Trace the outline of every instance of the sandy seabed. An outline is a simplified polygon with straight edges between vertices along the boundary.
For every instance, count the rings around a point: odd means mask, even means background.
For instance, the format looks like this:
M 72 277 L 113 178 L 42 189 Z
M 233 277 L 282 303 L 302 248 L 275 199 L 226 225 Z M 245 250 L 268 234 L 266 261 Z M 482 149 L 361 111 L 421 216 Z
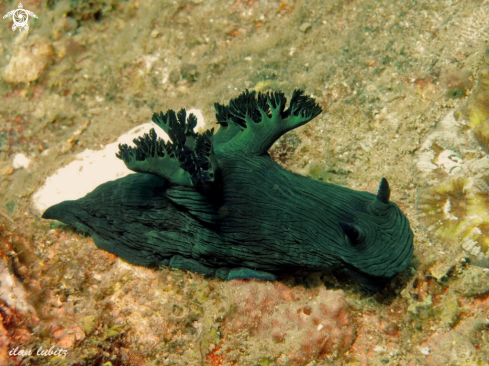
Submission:
M 486 365 L 489 358 L 489 277 L 487 255 L 489 248 L 489 187 L 487 73 L 489 1 L 201 1 L 48 1 L 23 1 L 23 6 L 39 17 L 29 19 L 29 31 L 12 31 L 12 19 L 1 19 L 0 36 L 0 365 Z M 315 97 L 325 111 L 312 122 L 283 136 L 269 152 L 284 167 L 305 176 L 374 193 L 382 176 L 390 181 L 393 199 L 409 218 L 416 238 L 413 264 L 378 295 L 367 294 L 347 279 L 329 274 L 287 274 L 277 282 L 225 281 L 167 268 L 155 270 L 133 266 L 96 247 L 92 240 L 71 228 L 42 220 L 34 199 L 49 178 L 90 150 L 100 152 L 126 132 L 148 122 L 153 112 L 194 108 L 201 111 L 207 128 L 214 127 L 213 102 L 225 103 L 245 89 L 282 91 L 289 94 L 298 87 Z M 81 172 L 90 168 L 80 164 L 65 190 L 85 180 Z M 19 2 L 1 2 L 0 15 L 17 8 Z

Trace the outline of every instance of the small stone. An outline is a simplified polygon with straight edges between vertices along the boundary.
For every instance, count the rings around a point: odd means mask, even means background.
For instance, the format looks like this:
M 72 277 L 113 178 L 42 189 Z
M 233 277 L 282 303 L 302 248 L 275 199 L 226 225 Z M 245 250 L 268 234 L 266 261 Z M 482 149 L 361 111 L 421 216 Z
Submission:
M 13 55 L 8 63 L 2 71 L 2 76 L 5 81 L 9 83 L 29 83 L 38 79 L 43 73 L 46 67 L 52 58 L 54 52 L 51 43 L 39 37 L 32 37 L 17 46 L 12 53 Z
M 27 168 L 30 164 L 31 161 L 23 154 L 20 153 L 15 155 L 12 166 L 14 169 Z
M 15 170 L 13 166 L 8 166 L 2 171 L 2 175 L 9 175 L 13 174 L 13 173 Z
M 373 351 L 377 353 L 381 352 L 385 352 L 385 348 L 381 346 L 376 346 Z
M 312 25 L 310 22 L 304 22 L 304 23 L 300 25 L 299 30 L 304 33 L 308 32 L 311 29 Z

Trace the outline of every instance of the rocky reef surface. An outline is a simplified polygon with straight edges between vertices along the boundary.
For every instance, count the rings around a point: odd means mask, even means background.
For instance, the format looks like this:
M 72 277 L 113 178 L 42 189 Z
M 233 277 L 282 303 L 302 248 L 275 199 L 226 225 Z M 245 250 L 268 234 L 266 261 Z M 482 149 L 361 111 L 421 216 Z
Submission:
M 489 271 L 487 267 L 488 239 L 488 123 L 487 52 L 489 1 L 390 2 L 386 1 L 199 1 L 28 1 L 21 4 L 39 17 L 29 19 L 29 31 L 12 31 L 12 19 L 1 19 L 0 30 L 0 364 L 11 365 L 421 365 L 486 365 L 489 358 Z M 325 274 L 295 274 L 270 282 L 236 280 L 223 281 L 184 271 L 135 267 L 96 247 L 90 238 L 66 227 L 51 226 L 42 220 L 33 200 L 47 178 L 88 149 L 100 151 L 124 133 L 148 121 L 153 111 L 191 107 L 201 110 L 206 121 L 212 121 L 214 101 L 223 103 L 246 88 L 259 91 L 303 89 L 318 101 L 324 112 L 316 121 L 289 133 L 272 145 L 270 155 L 288 170 L 320 180 L 374 193 L 384 175 L 395 189 L 391 198 L 409 218 L 414 234 L 414 263 L 382 291 L 372 296 L 346 277 Z M 0 13 L 5 15 L 19 4 L 1 2 Z M 90 165 L 84 163 L 77 168 L 80 175 Z

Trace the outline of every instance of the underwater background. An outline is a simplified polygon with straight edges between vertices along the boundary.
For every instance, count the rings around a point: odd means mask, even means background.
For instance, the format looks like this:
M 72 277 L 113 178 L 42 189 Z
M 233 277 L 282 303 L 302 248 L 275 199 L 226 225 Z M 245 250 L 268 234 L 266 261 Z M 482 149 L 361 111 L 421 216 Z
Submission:
M 28 17 L 29 30 L 12 30 L 13 17 L 0 19 L 0 320 L 0 365 L 489 365 L 489 21 L 489 1 L 206 1 L 83 1 L 22 1 L 22 6 L 39 17 Z M 243 280 L 224 281 L 170 268 L 152 269 L 133 266 L 96 247 L 92 239 L 67 226 L 39 219 L 42 213 L 41 195 L 52 175 L 76 160 L 80 164 L 56 191 L 70 191 L 76 184 L 88 185 L 90 166 L 112 156 L 95 155 L 128 131 L 150 121 L 153 112 L 184 108 L 201 110 L 204 128 L 215 127 L 214 102 L 224 103 L 246 89 L 261 91 L 281 90 L 287 95 L 299 87 L 315 98 L 325 111 L 309 124 L 286 134 L 271 148 L 270 155 L 286 169 L 319 180 L 374 193 L 382 176 L 389 179 L 392 197 L 409 219 L 414 233 L 414 263 L 378 294 L 369 294 L 345 277 L 316 273 L 291 274 L 270 282 Z M 0 1 L 1 17 L 19 7 L 19 1 Z M 123 162 L 114 159 L 102 164 L 102 170 L 125 169 Z

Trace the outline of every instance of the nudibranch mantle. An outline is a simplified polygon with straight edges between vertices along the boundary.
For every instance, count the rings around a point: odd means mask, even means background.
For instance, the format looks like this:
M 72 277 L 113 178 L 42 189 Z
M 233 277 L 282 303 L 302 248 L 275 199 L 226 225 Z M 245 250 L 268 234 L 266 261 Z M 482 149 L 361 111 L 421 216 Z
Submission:
M 321 113 L 319 105 L 300 90 L 295 90 L 287 107 L 285 95 L 280 92 L 258 93 L 246 90 L 227 105 L 215 104 L 217 123 L 221 126 L 215 134 L 213 129 L 200 133 L 195 133 L 196 117 L 183 109 L 176 113 L 172 110 L 153 115 L 153 121 L 169 135 L 168 143 L 157 137 L 154 130 L 134 140 L 135 146 L 119 145 L 118 157 L 135 173 L 101 185 L 81 199 L 59 203 L 46 210 L 42 218 L 59 220 L 91 235 L 98 247 L 113 253 L 131 263 L 144 266 L 165 265 L 227 279 L 244 278 L 274 279 L 277 274 L 299 270 L 345 272 L 365 288 L 377 291 L 412 262 L 413 235 L 407 219 L 395 203 L 390 201 L 390 188 L 386 179 L 382 178 L 377 195 L 317 181 L 285 170 L 268 155 L 268 150 L 281 135 L 308 122 Z

